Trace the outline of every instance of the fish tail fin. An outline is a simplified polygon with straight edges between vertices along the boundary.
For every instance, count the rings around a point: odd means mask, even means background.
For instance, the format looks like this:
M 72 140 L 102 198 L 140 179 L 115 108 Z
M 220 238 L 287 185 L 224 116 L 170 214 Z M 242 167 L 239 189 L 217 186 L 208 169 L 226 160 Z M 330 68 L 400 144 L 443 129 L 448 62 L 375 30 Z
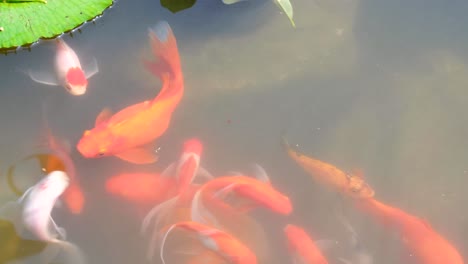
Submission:
M 153 27 L 149 29 L 149 36 L 152 50 L 153 54 L 158 60 L 156 63 L 146 64 L 149 70 L 161 78 L 161 74 L 168 73 L 172 78 L 180 74 L 181 70 L 180 59 L 176 39 L 169 24 L 165 21 L 160 21 Z
M 149 28 L 149 36 L 153 55 L 157 58 L 156 62 L 144 60 L 143 62 L 146 68 L 153 74 L 159 77 L 163 86 L 155 100 L 156 101 L 173 96 L 179 98 L 181 97 L 176 95 L 182 95 L 183 91 L 183 80 L 179 54 L 176 39 L 169 24 L 165 21 L 159 21 L 153 28 Z

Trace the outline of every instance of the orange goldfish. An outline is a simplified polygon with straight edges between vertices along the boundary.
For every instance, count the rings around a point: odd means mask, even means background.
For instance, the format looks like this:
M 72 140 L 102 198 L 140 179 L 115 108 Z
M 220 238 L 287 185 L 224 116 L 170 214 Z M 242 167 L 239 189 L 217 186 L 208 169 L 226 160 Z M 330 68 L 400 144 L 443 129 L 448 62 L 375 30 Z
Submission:
M 203 148 L 202 144 L 197 138 L 191 138 L 193 139 L 186 140 L 183 145 L 183 150 L 182 154 L 177 163 L 172 163 L 164 170 L 162 174 L 171 177 L 175 177 L 177 182 L 177 193 L 182 193 L 194 180 L 196 176 L 202 176 L 209 180 L 214 177 L 206 170 L 202 167 L 200 167 L 200 158 Z
M 332 165 L 302 154 L 292 149 L 285 138 L 283 136 L 283 144 L 287 151 L 288 155 L 308 173 L 313 176 L 315 180 L 334 189 L 339 191 L 344 194 L 354 198 L 368 198 L 373 197 L 375 193 L 373 189 L 366 183 L 362 177 L 346 173 Z
M 287 240 L 288 248 L 294 260 L 294 263 L 307 264 L 328 264 L 328 262 L 322 254 L 320 250 L 308 235 L 303 229 L 297 226 L 289 224 L 284 228 L 284 232 L 286 236 Z
M 105 184 L 106 191 L 112 194 L 120 196 L 128 200 L 140 203 L 151 204 L 159 203 L 176 195 L 175 181 L 173 178 L 165 177 L 156 173 L 124 173 L 112 177 L 107 180 Z
M 169 126 L 172 114 L 182 97 L 184 90 L 184 83 L 176 40 L 168 23 L 160 21 L 153 30 L 149 30 L 149 35 L 154 55 L 160 60 L 156 63 L 145 62 L 146 66 L 161 79 L 162 87 L 158 95 L 151 101 L 145 101 L 128 107 L 113 115 L 106 109 L 98 115 L 93 129 L 85 131 L 77 146 L 78 151 L 86 158 L 94 158 L 113 155 L 128 162 L 139 164 L 154 163 L 158 158 L 156 153 L 142 147 L 150 143 L 163 134 Z
M 165 263 L 164 256 L 164 245 L 168 235 L 175 228 L 180 228 L 193 233 L 196 235 L 199 241 L 205 248 L 210 250 L 215 253 L 229 263 L 236 264 L 256 264 L 257 260 L 256 256 L 252 251 L 236 238 L 225 232 L 199 223 L 188 221 L 183 222 L 179 222 L 170 226 L 165 233 L 161 243 L 160 252 L 160 256 L 163 263 Z M 152 259 L 152 254 L 150 254 L 148 258 Z
M 234 194 L 235 196 L 247 199 L 248 205 L 242 209 L 250 209 L 257 206 L 261 206 L 280 214 L 287 215 L 291 213 L 293 208 L 289 198 L 278 191 L 269 184 L 247 176 L 238 175 L 236 176 L 230 176 L 218 177 L 202 185 L 195 195 L 192 201 L 192 209 L 194 218 L 198 219 L 207 213 L 202 209 L 204 203 L 208 200 L 211 204 L 215 204 L 222 207 L 224 203 L 221 199 L 230 194 Z
M 55 70 L 56 76 L 52 76 L 46 73 L 34 73 L 30 71 L 29 75 L 31 79 L 39 83 L 56 86 L 57 85 L 62 85 L 70 94 L 77 96 L 85 94 L 87 87 L 89 78 L 99 72 L 96 60 L 93 60 L 93 65 L 85 72 L 82 68 L 79 59 L 74 50 L 69 47 L 63 39 L 57 39 L 57 49 L 55 61 Z
M 453 246 L 443 237 L 439 234 L 425 221 L 415 216 L 409 214 L 397 208 L 385 204 L 374 199 L 366 199 L 358 202 L 358 207 L 384 223 L 385 224 L 397 229 L 401 237 L 403 242 L 420 263 L 425 264 L 440 264 L 444 263 L 457 264 L 464 264 L 463 260 L 457 249 Z

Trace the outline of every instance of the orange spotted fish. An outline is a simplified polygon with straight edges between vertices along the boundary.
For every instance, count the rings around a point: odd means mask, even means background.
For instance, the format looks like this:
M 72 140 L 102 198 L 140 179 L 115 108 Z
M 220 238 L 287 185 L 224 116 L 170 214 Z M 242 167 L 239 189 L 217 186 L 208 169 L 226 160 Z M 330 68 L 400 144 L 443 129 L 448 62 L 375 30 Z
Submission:
M 99 72 L 95 58 L 93 64 L 88 68 L 86 72 L 82 69 L 80 61 L 74 50 L 69 47 L 63 39 L 57 39 L 57 50 L 55 60 L 55 77 L 47 73 L 29 72 L 30 78 L 36 82 L 48 85 L 61 85 L 71 94 L 77 96 L 85 94 L 88 84 L 88 79 Z
M 294 261 L 293 263 L 302 264 L 328 264 L 328 262 L 319 249 L 306 232 L 301 228 L 297 226 L 289 224 L 284 228 L 284 232 L 286 236 L 288 248 L 292 257 L 293 257 Z
M 404 244 L 418 261 L 423 264 L 440 264 L 444 263 L 457 264 L 464 264 L 463 260 L 460 254 L 454 246 L 431 227 L 429 223 L 415 216 L 409 214 L 398 208 L 392 207 L 372 198 L 358 201 L 357 206 L 362 210 L 383 223 L 387 227 L 391 227 L 399 233 Z
M 94 128 L 85 131 L 77 146 L 78 151 L 86 158 L 96 158 L 106 156 L 115 156 L 126 161 L 137 164 L 144 164 L 156 162 L 158 157 L 154 151 L 142 147 L 152 142 L 163 134 L 168 129 L 172 114 L 183 96 L 184 84 L 176 40 L 170 27 L 167 22 L 160 22 L 149 33 L 153 54 L 158 58 L 158 62 L 145 62 L 146 67 L 161 79 L 162 85 L 161 90 L 154 100 L 141 102 L 126 108 L 113 115 L 106 109 L 98 115 Z
M 308 173 L 313 176 L 314 179 L 323 184 L 329 186 L 338 191 L 348 196 L 355 198 L 368 198 L 373 197 L 375 193 L 373 189 L 366 183 L 362 177 L 349 174 L 328 163 L 306 156 L 290 147 L 286 139 L 283 136 L 283 144 L 289 156 L 297 163 Z

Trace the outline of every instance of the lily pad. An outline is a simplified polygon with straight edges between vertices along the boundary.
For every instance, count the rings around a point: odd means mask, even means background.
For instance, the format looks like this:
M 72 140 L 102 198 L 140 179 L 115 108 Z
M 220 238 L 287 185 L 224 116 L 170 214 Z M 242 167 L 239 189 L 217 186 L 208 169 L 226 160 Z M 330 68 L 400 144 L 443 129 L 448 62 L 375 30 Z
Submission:
M 167 9 L 174 13 L 187 9 L 191 7 L 195 4 L 196 0 L 160 0 L 161 5 Z
M 0 4 L 0 52 L 14 51 L 20 47 L 27 47 L 42 39 L 52 39 L 62 34 L 73 30 L 87 22 L 101 16 L 104 11 L 113 4 L 114 0 L 28 0 L 2 0 Z

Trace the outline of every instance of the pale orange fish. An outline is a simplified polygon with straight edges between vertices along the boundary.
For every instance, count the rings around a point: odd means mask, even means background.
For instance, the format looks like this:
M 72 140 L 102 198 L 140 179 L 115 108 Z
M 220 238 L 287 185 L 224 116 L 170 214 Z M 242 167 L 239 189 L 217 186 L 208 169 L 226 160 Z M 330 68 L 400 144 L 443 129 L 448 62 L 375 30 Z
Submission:
M 228 233 L 212 227 L 198 223 L 189 221 L 176 223 L 165 229 L 166 231 L 162 240 L 160 250 L 160 256 L 163 263 L 165 264 L 164 255 L 164 248 L 165 242 L 170 232 L 175 228 L 179 228 L 195 234 L 199 242 L 206 248 L 224 259 L 226 262 L 234 264 L 256 264 L 257 260 L 256 256 L 252 251 L 236 238 Z M 152 260 L 152 254 L 150 254 L 148 259 Z
M 375 193 L 371 186 L 364 181 L 363 177 L 349 174 L 332 165 L 305 155 L 291 148 L 286 139 L 283 136 L 283 144 L 289 156 L 317 181 L 341 193 L 354 198 L 369 198 L 373 197 Z
M 106 156 L 115 156 L 132 163 L 140 164 L 153 163 L 159 158 L 154 151 L 142 147 L 152 142 L 163 134 L 168 129 L 172 114 L 182 98 L 184 91 L 184 85 L 182 72 L 176 40 L 167 22 L 159 22 L 154 29 L 149 31 L 149 35 L 154 55 L 158 58 L 158 62 L 154 63 L 150 62 L 145 63 L 148 68 L 161 79 L 162 87 L 158 95 L 151 101 L 146 101 L 127 107 L 113 115 L 106 109 L 98 115 L 93 129 L 85 131 L 77 146 L 78 151 L 86 158 L 96 158 Z
M 392 207 L 372 198 L 358 201 L 357 204 L 360 209 L 374 217 L 385 225 L 385 227 L 389 227 L 396 231 L 400 234 L 402 242 L 404 243 L 414 257 L 422 264 L 440 264 L 444 263 L 457 264 L 463 264 L 464 262 L 458 250 L 448 241 L 432 228 L 428 222 L 409 214 L 398 208 Z
M 300 227 L 294 225 L 288 224 L 284 229 L 287 240 L 288 249 L 293 259 L 293 263 L 302 264 L 328 264 L 328 262 L 318 247 L 306 232 Z

